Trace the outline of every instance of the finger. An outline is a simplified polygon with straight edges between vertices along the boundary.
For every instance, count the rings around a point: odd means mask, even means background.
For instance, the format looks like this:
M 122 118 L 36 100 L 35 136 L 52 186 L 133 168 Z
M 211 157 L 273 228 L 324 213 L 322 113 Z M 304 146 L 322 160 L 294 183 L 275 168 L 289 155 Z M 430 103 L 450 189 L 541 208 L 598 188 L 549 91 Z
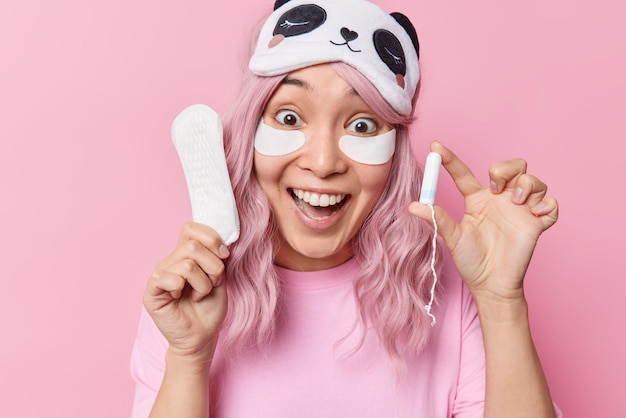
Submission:
M 197 240 L 190 240 L 185 242 L 177 248 L 157 266 L 157 269 L 161 269 L 173 271 L 175 267 L 180 268 L 181 261 L 190 260 L 200 268 L 211 280 L 214 286 L 219 286 L 225 269 L 224 262 L 210 250 Z
M 169 271 L 174 274 L 184 279 L 188 283 L 191 288 L 191 296 L 193 301 L 199 301 L 211 292 L 215 286 L 213 281 L 202 268 L 192 260 L 188 259 L 185 259 L 172 266 Z
M 174 299 L 179 299 L 181 296 L 186 283 L 185 279 L 180 276 L 167 271 L 160 270 L 155 270 L 149 279 L 144 294 L 144 306 L 151 312 L 157 310 Z
M 473 174 L 469 167 L 450 150 L 438 141 L 434 141 L 431 145 L 431 150 L 440 154 L 442 158 L 442 164 L 453 180 L 456 186 L 463 196 L 467 196 L 482 189 L 483 187 Z
M 520 204 L 524 204 L 526 203 L 533 206 L 543 200 L 547 192 L 547 185 L 536 177 L 528 174 L 520 174 L 514 184 L 514 191 L 512 199 L 513 203 Z
M 206 225 L 194 222 L 187 222 L 183 225 L 178 241 L 179 246 L 190 240 L 200 241 L 204 246 L 214 252 L 218 256 L 223 259 L 227 258 L 230 254 L 226 246 L 217 232 L 212 228 Z
M 434 226 L 432 218 L 433 218 L 433 208 L 434 210 L 434 215 L 437 226 L 437 231 L 450 250 L 452 250 L 458 240 L 458 234 L 459 232 L 458 225 L 454 219 L 442 208 L 438 206 L 432 206 L 432 208 L 428 205 L 417 202 L 412 202 L 408 209 L 411 214 L 424 220 L 432 226 Z
M 557 200 L 553 197 L 546 197 L 540 202 L 534 206 L 530 209 L 533 214 L 541 219 L 543 224 L 544 230 L 548 229 L 558 220 L 559 208 Z
M 181 249 L 181 253 L 183 254 L 183 258 L 192 260 L 210 277 L 213 282 L 214 286 L 218 286 L 219 284 L 218 280 L 221 279 L 224 272 L 224 263 L 222 259 L 218 258 L 213 252 L 208 249 L 201 243 L 192 239 L 186 243 Z
M 224 268 L 224 264 L 223 259 L 230 255 L 227 248 L 222 244 L 216 250 L 215 247 L 208 247 L 203 243 L 194 239 L 180 242 L 173 252 L 158 263 L 157 269 L 166 269 L 180 260 L 186 258 L 190 258 L 197 262 L 207 273 L 216 276 L 220 276 Z
M 520 175 L 526 173 L 527 167 L 527 162 L 519 158 L 515 159 L 499 162 L 492 165 L 489 170 L 490 186 L 493 193 L 500 193 L 505 189 L 506 185 Z

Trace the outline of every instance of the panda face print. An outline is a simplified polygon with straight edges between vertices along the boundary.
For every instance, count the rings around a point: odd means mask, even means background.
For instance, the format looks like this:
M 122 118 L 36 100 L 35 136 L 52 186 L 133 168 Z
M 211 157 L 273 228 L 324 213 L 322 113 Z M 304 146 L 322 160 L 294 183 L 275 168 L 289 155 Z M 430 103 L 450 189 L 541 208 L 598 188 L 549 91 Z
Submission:
M 277 21 L 273 31 L 274 36 L 268 46 L 271 48 L 276 46 L 286 38 L 308 34 L 322 26 L 327 21 L 327 13 L 325 9 L 315 4 L 305 4 L 296 6 L 282 14 Z M 405 55 L 401 43 L 393 33 L 385 29 L 376 29 L 373 34 L 372 39 L 373 45 L 379 57 L 397 77 L 403 78 L 406 73 Z M 335 46 L 346 46 L 352 52 L 361 52 L 361 50 L 352 48 L 350 42 L 356 40 L 359 36 L 358 32 L 343 26 L 337 30 L 343 41 L 328 40 Z M 289 2 L 280 2 L 281 6 Z
M 250 69 L 257 75 L 278 75 L 311 65 L 339 61 L 344 62 L 356 68 L 372 82 L 391 105 L 402 114 L 408 114 L 412 106 L 411 100 L 419 79 L 419 68 L 417 60 L 417 41 L 414 30 L 408 18 L 398 19 L 398 13 L 389 14 L 367 0 L 278 0 L 277 8 L 264 25 L 254 54 L 250 62 Z

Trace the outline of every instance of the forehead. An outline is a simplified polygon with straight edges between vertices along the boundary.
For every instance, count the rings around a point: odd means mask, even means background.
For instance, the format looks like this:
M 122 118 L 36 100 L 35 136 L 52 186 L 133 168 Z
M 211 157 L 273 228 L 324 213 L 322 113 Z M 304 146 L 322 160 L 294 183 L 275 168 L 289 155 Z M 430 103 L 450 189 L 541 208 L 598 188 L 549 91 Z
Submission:
M 328 64 L 322 64 L 303 68 L 289 73 L 275 91 L 274 95 L 292 94 L 301 91 L 305 94 L 323 94 L 330 98 L 337 96 L 343 98 L 347 96 L 358 96 L 353 87 L 345 80 Z
M 329 64 L 317 64 L 293 71 L 287 74 L 286 79 L 288 80 L 293 79 L 302 80 L 312 84 L 317 84 L 322 85 L 330 83 L 335 84 L 335 86 L 342 85 L 347 88 L 351 88 L 347 81 L 341 77 L 333 67 Z

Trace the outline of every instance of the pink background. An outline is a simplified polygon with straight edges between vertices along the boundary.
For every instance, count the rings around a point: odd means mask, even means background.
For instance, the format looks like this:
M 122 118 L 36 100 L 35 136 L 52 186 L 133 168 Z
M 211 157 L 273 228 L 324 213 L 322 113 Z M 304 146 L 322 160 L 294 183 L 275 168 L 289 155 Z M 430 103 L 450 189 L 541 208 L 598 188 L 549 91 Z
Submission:
M 2 130 L 0 146 L 0 267 L 0 417 L 123 417 L 129 414 L 134 389 L 127 370 L 144 284 L 155 262 L 172 248 L 181 225 L 190 215 L 182 169 L 169 139 L 170 122 L 186 105 L 202 102 L 222 111 L 236 89 L 249 27 L 268 6 L 266 0 L 240 2 L 125 0 L 90 1 L 1 0 L 0 9 L 0 117 Z M 420 117 L 415 137 L 420 152 L 436 137 L 450 146 L 471 165 L 484 181 L 489 163 L 517 156 L 530 160 L 530 170 L 546 181 L 561 204 L 561 221 L 541 239 L 527 282 L 534 332 L 555 399 L 569 418 L 621 417 L 626 367 L 626 302 L 623 144 L 626 140 L 626 37 L 623 22 L 626 9 L 619 0 L 531 0 L 522 2 L 441 0 L 387 1 L 380 2 L 389 11 L 402 10 L 413 19 L 421 39 L 424 70 Z M 459 200 L 444 177 L 438 202 L 459 214 Z

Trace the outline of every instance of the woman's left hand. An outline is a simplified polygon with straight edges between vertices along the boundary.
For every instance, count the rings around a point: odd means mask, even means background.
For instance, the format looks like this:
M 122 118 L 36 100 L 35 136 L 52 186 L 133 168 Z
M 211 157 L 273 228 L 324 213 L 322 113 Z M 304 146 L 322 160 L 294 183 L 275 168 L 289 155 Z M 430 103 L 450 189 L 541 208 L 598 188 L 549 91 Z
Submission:
M 452 178 L 465 201 L 465 209 L 463 219 L 458 224 L 442 207 L 434 206 L 439 234 L 449 249 L 459 273 L 475 297 L 479 295 L 504 301 L 523 298 L 523 280 L 539 236 L 558 220 L 558 203 L 553 197 L 546 197 L 547 185 L 536 177 L 527 173 L 527 164 L 523 159 L 517 159 L 496 163 L 489 169 L 490 187 L 483 187 L 464 162 L 439 142 L 432 142 L 431 150 L 441 154 L 443 165 Z M 410 212 L 432 224 L 431 209 L 426 205 L 414 202 L 409 207 Z

